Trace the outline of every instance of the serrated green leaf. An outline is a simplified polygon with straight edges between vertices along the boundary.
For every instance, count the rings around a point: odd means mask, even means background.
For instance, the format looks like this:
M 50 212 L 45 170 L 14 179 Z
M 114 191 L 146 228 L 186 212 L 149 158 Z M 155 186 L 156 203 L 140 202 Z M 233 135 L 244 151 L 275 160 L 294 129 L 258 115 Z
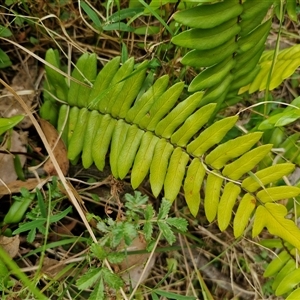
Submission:
M 121 263 L 126 257 L 128 255 L 122 252 L 110 252 L 107 256 L 108 261 L 113 264 L 117 264 Z
M 234 126 L 238 118 L 238 116 L 234 116 L 232 117 L 224 118 L 224 119 L 216 122 L 201 133 L 197 138 L 187 145 L 187 151 L 192 154 L 196 156 L 200 156 L 206 152 L 207 150 L 221 141 L 229 130 Z
M 95 286 L 91 294 L 90 295 L 88 300 L 105 300 L 104 289 L 103 279 L 101 278 L 97 284 Z
M 279 186 L 277 187 L 273 187 L 267 188 L 258 192 L 257 196 L 261 201 L 265 203 L 268 202 L 272 202 L 284 199 L 287 199 L 298 196 L 300 193 L 300 188 L 292 186 Z
M 143 228 L 143 232 L 145 236 L 146 241 L 149 242 L 151 239 L 153 231 L 153 226 L 151 221 L 146 221 L 144 224 Z
M 209 173 L 207 178 L 205 191 L 204 206 L 205 214 L 208 221 L 211 222 L 215 219 L 218 210 L 218 206 L 219 202 L 221 189 L 223 181 L 223 178 L 214 174 L 215 173 Z
M 102 268 L 103 278 L 106 284 L 110 287 L 116 290 L 121 288 L 123 285 L 124 284 L 121 278 L 117 275 L 106 268 Z
M 162 234 L 169 244 L 172 245 L 176 240 L 176 238 L 173 232 L 168 224 L 167 225 L 165 220 L 158 220 L 157 223 L 160 230 Z
M 243 197 L 238 207 L 237 211 L 235 215 L 233 225 L 235 239 L 239 237 L 243 234 L 246 227 L 249 221 L 250 217 L 256 206 L 256 200 L 254 196 L 253 198 L 253 195 L 246 193 Z
M 183 219 L 184 218 L 180 218 L 174 217 L 176 218 L 167 218 L 166 221 L 167 224 L 174 227 L 179 230 L 186 233 L 188 224 L 187 220 Z
M 221 231 L 224 231 L 228 226 L 230 222 L 234 205 L 237 198 L 241 191 L 240 187 L 237 185 L 231 182 L 230 182 L 225 185 L 223 193 L 219 202 L 218 209 L 218 224 Z
M 150 221 L 153 217 L 155 213 L 153 208 L 152 205 L 147 205 L 144 212 L 145 219 L 146 221 Z
M 95 256 L 100 260 L 102 260 L 106 258 L 108 254 L 103 247 L 98 244 L 93 243 L 90 248 L 90 249 L 94 256 Z
M 291 173 L 295 169 L 295 165 L 290 163 L 285 163 L 281 164 L 278 164 L 261 170 L 255 173 L 251 176 L 246 178 L 242 183 L 242 187 L 247 189 L 249 192 L 253 192 L 262 187 L 270 183 L 274 182 Z
M 77 289 L 84 290 L 88 288 L 89 288 L 94 285 L 97 280 L 102 276 L 102 273 L 103 269 L 99 268 L 89 268 L 87 272 L 82 275 L 76 282 Z
M 260 205 L 256 210 L 253 228 L 252 232 L 252 236 L 255 237 L 261 232 L 265 226 L 271 234 L 276 235 L 280 237 L 294 246 L 300 250 L 300 230 L 292 220 L 286 219 L 287 211 L 286 207 L 280 204 L 270 203 L 266 203 L 265 206 Z
M 171 205 L 170 201 L 169 201 L 164 198 L 163 198 L 161 203 L 157 217 L 158 220 L 165 219 L 167 216 L 170 210 L 171 206 Z
M 167 198 L 170 202 L 174 201 L 178 194 L 180 190 L 183 179 L 186 172 L 186 166 L 189 160 L 189 156 L 187 153 L 183 152 L 182 148 L 177 147 L 173 152 L 170 158 L 170 160 L 167 172 L 164 183 L 164 190 L 165 198 Z
M 266 145 L 260 146 L 246 153 L 239 158 L 233 162 L 225 166 L 225 167 L 222 172 L 223 175 L 233 180 L 237 180 L 243 176 L 246 173 L 250 171 L 269 153 L 272 148 L 272 147 L 271 143 Z
M 190 211 L 194 217 L 197 215 L 200 205 L 201 198 L 200 197 L 200 189 L 206 173 L 205 169 L 200 160 L 196 158 L 195 157 L 188 168 L 186 177 L 184 183 L 184 191 L 185 197 L 188 207 Z

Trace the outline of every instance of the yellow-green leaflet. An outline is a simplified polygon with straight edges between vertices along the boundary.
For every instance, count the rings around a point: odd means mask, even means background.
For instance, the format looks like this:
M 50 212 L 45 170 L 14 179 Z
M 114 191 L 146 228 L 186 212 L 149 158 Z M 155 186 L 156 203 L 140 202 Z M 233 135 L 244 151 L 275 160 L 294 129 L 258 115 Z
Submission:
M 142 182 L 148 173 L 150 168 L 151 162 L 153 157 L 154 149 L 156 145 L 159 140 L 159 138 L 155 136 L 150 132 L 147 132 L 143 135 L 140 146 L 136 155 L 135 158 L 131 174 L 131 184 L 134 190 L 135 189 L 142 183 Z
M 280 282 L 275 292 L 275 295 L 278 296 L 282 295 L 291 291 L 295 288 L 294 287 L 298 285 L 300 280 L 300 269 L 297 269 L 286 275 L 284 279 Z
M 220 145 L 206 156 L 205 162 L 213 167 L 217 169 L 221 168 L 230 160 L 241 155 L 251 149 L 254 144 L 261 138 L 263 132 L 254 132 L 234 139 Z
M 151 189 L 153 193 L 153 194 L 156 198 L 159 194 L 162 188 L 165 178 L 167 171 L 169 160 L 170 157 L 174 149 L 173 146 L 164 139 L 160 139 L 157 143 L 154 150 L 154 153 L 150 168 L 150 179 Z
M 139 92 L 145 79 L 147 70 L 146 66 L 148 65 L 148 61 L 146 59 L 145 61 L 138 66 L 138 67 L 126 80 L 122 90 L 119 94 L 114 100 L 114 103 L 112 107 L 111 112 L 112 116 L 115 117 L 124 118 L 131 106 Z
M 218 222 L 219 228 L 222 232 L 223 231 L 227 228 L 230 222 L 234 205 L 237 198 L 241 190 L 239 186 L 231 182 L 228 182 L 225 186 L 225 187 L 218 206 Z
M 267 203 L 264 205 L 259 205 L 256 210 L 252 232 L 252 236 L 255 237 L 261 232 L 265 226 L 272 235 L 277 235 L 297 248 L 300 249 L 300 234 L 299 229 L 295 223 L 292 220 L 286 219 L 287 211 L 286 207 L 280 204 L 276 203 Z
M 78 60 L 76 64 L 76 68 L 72 71 L 72 77 L 82 82 L 82 85 L 71 80 L 70 85 L 68 96 L 68 102 L 70 106 L 76 106 L 80 104 L 80 106 L 84 106 L 89 95 L 92 87 L 89 87 L 89 79 L 94 80 L 96 76 L 97 69 L 96 62 L 96 55 L 94 54 L 84 53 Z
M 108 113 L 110 112 L 116 98 L 122 90 L 128 76 L 132 73 L 134 66 L 134 59 L 132 58 L 128 60 L 119 68 L 119 69 L 115 75 L 110 83 L 109 87 L 104 91 L 97 97 L 95 99 L 98 103 L 98 110 L 102 113 Z
M 246 173 L 252 170 L 257 164 L 259 162 L 267 155 L 272 148 L 273 145 L 269 144 L 261 146 L 260 146 L 246 153 L 239 158 L 233 162 L 225 166 L 225 167 L 222 172 L 223 175 L 229 178 L 234 180 L 238 180 L 240 178 Z
M 209 173 L 206 184 L 205 191 L 204 205 L 205 213 L 206 217 L 209 222 L 211 222 L 215 219 L 218 209 L 220 194 L 223 181 L 223 180 L 224 179 L 219 176 L 213 174 L 215 173 Z
M 102 118 L 102 115 L 99 115 L 99 118 L 101 118 L 100 124 L 95 135 L 95 138 L 92 147 L 92 154 L 93 160 L 98 169 L 102 171 L 104 169 L 106 156 L 111 140 L 113 132 L 117 122 L 116 119 L 112 119 L 109 115 L 104 115 Z
M 207 123 L 211 116 L 216 106 L 216 104 L 215 103 L 211 103 L 199 109 L 189 117 L 188 117 L 184 123 L 171 137 L 171 141 L 172 143 L 182 147 L 186 146 L 190 139 Z
M 201 102 L 201 106 L 214 102 L 218 103 L 219 105 L 223 102 L 228 91 L 231 85 L 233 78 L 233 76 L 230 72 L 221 83 L 210 88 L 206 91 L 204 97 L 203 97 Z
M 243 196 L 242 200 L 241 200 L 235 215 L 233 223 L 234 234 L 235 238 L 239 237 L 243 234 L 246 227 L 249 221 L 249 219 L 252 213 L 256 206 L 256 199 L 250 194 L 248 193 Z
M 53 87 L 54 85 L 56 95 L 60 100 L 67 101 L 68 91 L 68 87 L 66 83 L 66 80 L 64 76 L 45 64 L 45 68 L 47 79 L 52 82 Z M 45 60 L 51 64 L 53 66 L 59 69 L 60 69 L 60 65 L 59 54 L 57 50 L 49 49 L 48 49 L 46 53 Z
M 138 123 L 140 127 L 144 128 L 139 123 L 145 116 L 151 107 L 158 97 L 160 97 L 165 91 L 168 85 L 169 81 L 169 77 L 168 75 L 164 75 L 156 80 L 154 84 L 135 102 L 133 107 L 130 108 L 126 115 L 125 120 L 130 123 Z
M 217 26 L 233 18 L 235 18 L 243 12 L 243 6 L 238 4 L 240 3 L 236 0 L 232 0 L 228 1 L 218 2 L 211 5 L 202 5 L 198 6 L 185 10 L 180 11 L 174 14 L 174 19 L 178 22 L 190 27 L 199 28 L 212 28 Z
M 82 155 L 82 161 L 83 167 L 87 169 L 88 168 L 93 164 L 92 149 L 93 144 L 96 133 L 100 125 L 102 119 L 102 115 L 101 115 L 96 111 L 95 110 L 91 112 L 89 116 L 85 134 L 84 135 L 84 139 Z
M 87 102 L 88 108 L 94 108 L 98 107 L 98 104 L 96 100 L 95 100 L 97 96 L 103 92 L 104 90 L 108 88 L 119 67 L 120 63 L 120 57 L 115 57 L 106 64 L 102 69 L 97 76 L 92 90 L 90 94 Z
M 133 125 L 128 128 L 126 139 L 118 157 L 118 174 L 120 179 L 122 179 L 126 176 L 130 169 L 134 161 L 136 154 L 138 148 L 141 142 L 142 137 L 145 132 L 137 127 L 136 125 Z
M 179 46 L 193 49 L 202 50 L 209 50 L 217 47 L 223 44 L 230 39 L 234 38 L 238 34 L 240 30 L 240 26 L 238 24 L 236 18 L 229 20 L 218 26 L 209 29 L 205 29 L 193 28 L 182 32 L 172 38 L 172 43 L 173 43 Z
M 158 122 L 172 109 L 179 97 L 182 91 L 184 86 L 184 82 L 179 82 L 171 87 L 166 91 L 154 102 L 149 111 L 143 118 L 139 123 L 142 128 L 148 127 L 147 128 L 147 130 L 154 131 Z
M 221 62 L 228 58 L 234 52 L 238 49 L 238 46 L 234 38 L 233 40 L 228 40 L 227 42 L 220 46 L 210 50 L 193 50 L 189 52 L 182 58 L 181 63 L 184 64 L 195 67 L 209 67 Z
M 67 105 L 64 104 L 60 106 L 58 118 L 57 125 L 57 129 L 60 134 L 62 131 L 61 137 L 67 148 L 68 146 L 68 135 L 69 119 L 69 115 L 70 107 Z
M 167 172 L 164 183 L 164 190 L 165 198 L 171 201 L 174 201 L 180 190 L 184 176 L 186 171 L 185 169 L 187 164 L 189 160 L 189 155 L 180 148 L 178 146 L 173 152 L 171 156 Z
M 273 282 L 272 285 L 272 290 L 276 291 L 277 288 L 282 281 L 285 277 L 296 269 L 296 264 L 294 259 L 290 258 L 287 262 L 275 277 Z
M 201 162 L 198 158 L 194 158 L 188 168 L 186 177 L 184 183 L 184 187 L 183 185 L 186 202 L 191 213 L 195 218 L 199 210 L 201 198 L 200 200 L 200 190 L 205 174 L 206 174 L 205 169 Z
M 183 123 L 194 111 L 199 105 L 200 102 L 203 95 L 203 92 L 197 92 L 199 93 L 195 93 L 177 105 L 176 106 L 167 116 L 158 123 L 155 129 L 155 131 L 156 135 L 161 136 L 165 138 L 170 138 L 173 133 L 177 127 Z
M 83 148 L 83 146 L 85 135 L 86 128 L 88 121 L 88 120 L 90 113 L 86 108 L 82 108 L 79 113 L 78 116 L 78 120 L 75 127 L 73 134 L 70 140 L 69 141 L 68 153 L 68 157 L 70 160 L 74 160 L 81 152 Z
M 126 140 L 127 133 L 130 126 L 130 125 L 124 122 L 125 121 L 121 119 L 117 121 L 115 128 L 113 132 L 111 144 L 110 159 L 110 165 L 112 173 L 115 178 L 119 178 L 118 169 L 118 159 L 123 146 Z
M 272 276 L 280 271 L 287 262 L 289 260 L 292 258 L 288 252 L 284 250 L 275 258 L 270 262 L 265 271 L 263 275 L 264 277 L 268 277 Z
M 300 299 L 300 288 L 299 288 L 295 290 L 285 299 L 287 300 L 291 300 Z
M 75 106 L 71 108 L 69 112 L 68 125 L 68 145 L 70 141 L 75 129 L 78 119 L 78 117 L 80 110 L 78 107 Z
M 290 163 L 285 163 L 281 164 L 277 164 L 259 171 L 255 173 L 251 177 L 247 177 L 242 183 L 242 187 L 246 189 L 250 192 L 254 192 L 255 191 L 261 187 L 278 180 L 294 171 L 295 167 L 295 165 Z
M 238 116 L 232 116 L 234 117 L 229 117 L 216 122 L 201 133 L 195 140 L 188 144 L 187 149 L 188 152 L 194 154 L 192 155 L 198 156 L 202 155 L 204 153 L 210 148 L 221 141 L 226 134 L 235 124 L 238 118 Z
M 235 66 L 236 60 L 234 59 L 230 56 L 225 60 L 211 67 L 206 69 L 196 76 L 192 81 L 188 88 L 188 92 L 193 92 L 205 89 L 216 85 L 223 81 L 233 67 Z
M 298 196 L 300 193 L 300 188 L 292 186 L 279 186 L 277 187 L 273 187 L 267 188 L 262 190 L 257 193 L 257 197 L 264 203 L 268 202 L 272 202 L 284 199 L 287 199 Z
M 86 63 L 83 70 L 79 70 L 82 72 L 83 76 L 82 81 L 86 84 L 90 86 L 88 87 L 81 85 L 79 86 L 78 91 L 77 105 L 80 107 L 87 107 L 88 101 L 89 96 L 92 90 L 93 85 L 97 75 L 97 55 L 93 53 L 94 54 L 90 54 Z

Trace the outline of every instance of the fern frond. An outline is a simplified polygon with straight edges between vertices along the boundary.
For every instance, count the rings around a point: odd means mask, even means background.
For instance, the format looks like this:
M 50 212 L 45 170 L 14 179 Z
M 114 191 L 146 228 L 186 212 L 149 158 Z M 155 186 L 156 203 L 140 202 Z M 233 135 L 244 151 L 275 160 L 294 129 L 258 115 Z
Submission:
M 225 230 L 230 223 L 234 205 L 242 199 L 233 223 L 235 235 L 241 234 L 247 225 L 247 220 L 253 212 L 256 221 L 252 233 L 257 236 L 265 225 L 273 233 L 284 238 L 296 247 L 300 247 L 300 230 L 292 236 L 287 234 L 288 230 L 296 231 L 292 222 L 284 218 L 285 211 L 277 211 L 271 202 L 300 195 L 300 188 L 285 186 L 273 186 L 280 179 L 293 171 L 294 165 L 285 163 L 260 170 L 253 174 L 251 172 L 257 165 L 271 150 L 272 145 L 255 146 L 261 137 L 262 132 L 255 132 L 222 142 L 238 120 L 238 116 L 226 117 L 208 126 L 208 121 L 214 113 L 217 104 L 213 103 L 202 106 L 203 92 L 196 93 L 183 100 L 179 100 L 184 85 L 180 82 L 167 89 L 167 77 L 160 78 L 143 93 L 139 93 L 145 80 L 147 61 L 135 67 L 133 59 L 129 59 L 118 70 L 114 68 L 115 76 L 110 75 L 110 68 L 103 68 L 97 77 L 93 71 L 94 85 L 90 90 L 85 104 L 77 97 L 77 106 L 73 106 L 74 100 L 68 98 L 59 111 L 60 129 L 65 118 L 66 125 L 63 133 L 68 143 L 68 157 L 75 161 L 81 156 L 84 167 L 89 167 L 93 162 L 102 171 L 108 154 L 112 173 L 114 177 L 122 179 L 131 172 L 131 184 L 136 189 L 149 173 L 151 190 L 156 198 L 163 190 L 166 198 L 172 201 L 179 195 L 182 184 L 188 206 L 195 217 L 200 207 L 200 189 L 205 189 L 204 208 L 207 219 L 211 222 L 217 217 L 220 229 Z M 79 62 L 76 66 L 78 74 L 85 74 L 84 68 L 90 63 L 96 64 L 95 60 L 85 55 L 86 63 Z M 111 79 L 110 83 L 97 80 L 105 75 L 105 69 Z M 261 220 L 264 211 L 269 211 L 268 218 Z M 272 218 L 273 213 L 278 213 L 279 219 Z M 114 66 L 118 59 L 108 62 Z M 87 81 L 83 78 L 77 77 L 83 83 Z M 98 96 L 94 90 L 101 91 Z M 95 100 L 89 97 L 94 94 Z M 73 96 L 74 91 L 68 94 Z M 94 70 L 90 65 L 89 70 Z

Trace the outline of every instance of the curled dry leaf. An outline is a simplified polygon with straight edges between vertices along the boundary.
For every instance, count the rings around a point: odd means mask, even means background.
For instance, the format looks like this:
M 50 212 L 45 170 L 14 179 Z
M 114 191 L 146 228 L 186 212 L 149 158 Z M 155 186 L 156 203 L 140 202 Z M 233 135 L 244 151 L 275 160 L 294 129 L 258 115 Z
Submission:
M 25 181 L 17 180 L 10 183 L 6 184 L 6 186 L 0 186 L 0 196 L 3 195 L 11 194 L 15 193 L 19 193 L 22 187 L 27 188 L 25 189 L 31 190 L 37 187 L 40 182 L 38 179 L 34 178 L 30 178 Z
M 42 129 L 50 146 L 57 161 L 64 175 L 66 175 L 68 171 L 69 167 L 69 161 L 67 155 L 67 150 L 65 145 L 54 126 L 49 123 L 48 121 L 41 119 L 40 118 L 39 122 Z M 57 175 L 57 173 L 54 167 L 53 163 L 50 158 L 49 158 L 45 164 L 44 165 L 44 170 L 50 175 Z
M 150 255 L 150 253 L 144 253 L 138 254 L 128 255 L 122 263 L 118 264 L 120 274 L 127 285 L 129 285 L 134 288 L 140 280 L 140 282 L 145 281 L 148 277 L 154 265 L 155 261 L 155 255 L 151 257 L 151 261 L 147 264 L 146 269 L 144 273 L 142 279 L 141 276 Z M 127 252 L 134 251 L 141 251 L 146 249 L 146 242 L 143 236 L 140 235 L 134 239 L 129 247 L 125 247 Z M 119 250 L 124 250 L 125 246 L 121 245 Z
M 24 68 L 19 70 L 16 75 L 13 79 L 11 84 L 11 88 L 20 95 L 28 107 L 31 108 L 35 97 L 34 84 L 37 77 L 38 72 L 38 68 L 35 62 L 33 60 L 28 66 L 28 70 L 24 69 Z M 23 115 L 25 114 L 23 109 L 20 105 L 18 101 L 14 98 L 7 89 L 3 89 L 0 96 L 1 97 L 0 106 L 0 116 L 8 118 L 17 115 Z M 32 123 L 27 115 L 17 126 L 24 129 L 29 128 L 32 124 Z
M 11 258 L 14 258 L 17 254 L 19 250 L 20 240 L 18 235 L 12 237 L 0 236 L 0 246 L 8 253 Z
M 16 180 L 18 176 L 15 171 L 14 162 L 14 155 L 9 153 L 10 151 L 15 152 L 22 152 L 26 153 L 27 151 L 26 144 L 27 146 L 27 133 L 21 132 L 12 131 L 11 134 L 7 134 L 7 138 L 4 144 L 0 149 L 1 150 L 7 153 L 0 153 L 0 186 L 7 184 Z M 19 155 L 21 166 L 23 167 L 26 161 L 26 156 L 22 155 Z

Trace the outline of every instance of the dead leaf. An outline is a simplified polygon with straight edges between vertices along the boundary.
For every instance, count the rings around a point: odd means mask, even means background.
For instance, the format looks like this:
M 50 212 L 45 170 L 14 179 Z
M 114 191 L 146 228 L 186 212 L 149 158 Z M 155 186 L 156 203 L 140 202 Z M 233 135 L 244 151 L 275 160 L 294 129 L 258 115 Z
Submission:
M 8 253 L 11 258 L 14 258 L 17 254 L 19 250 L 20 240 L 18 235 L 12 237 L 0 236 L 0 244 L 4 250 Z
M 0 186 L 0 196 L 5 195 L 16 193 L 19 193 L 21 188 L 23 187 L 29 190 L 31 190 L 35 188 L 41 182 L 35 178 L 30 178 L 25 181 L 17 180 L 10 183 L 6 184 L 6 186 Z
M 67 150 L 65 145 L 61 138 L 59 138 L 59 135 L 57 131 L 54 126 L 47 121 L 40 118 L 39 122 L 42 129 L 51 148 L 52 150 L 54 147 L 53 153 L 64 175 L 66 175 L 68 171 L 69 167 L 69 161 L 67 155 Z M 50 157 L 44 165 L 44 170 L 50 175 L 57 175 L 57 173 L 52 162 Z
M 9 153 L 10 151 L 17 152 L 22 152 L 26 153 L 27 151 L 26 144 L 27 146 L 27 133 L 23 132 L 19 133 L 13 130 L 10 135 L 7 135 L 7 139 L 4 144 L 0 149 L 3 151 L 7 151 L 7 153 L 0 153 L 0 186 L 7 184 L 16 180 L 18 176 L 15 171 L 14 162 L 14 155 Z M 20 161 L 23 168 L 26 161 L 26 155 L 19 155 Z
M 41 268 L 42 273 L 46 275 L 51 278 L 54 278 L 62 269 L 63 271 L 64 265 L 59 263 L 57 260 L 46 257 L 45 257 L 43 261 L 42 270 Z
M 150 253 L 144 253 L 142 254 L 138 254 L 128 255 L 122 263 L 118 264 L 121 276 L 127 285 L 132 285 L 130 286 L 134 288 L 139 281 L 141 282 L 145 281 L 148 277 L 154 265 L 155 261 L 155 255 L 151 257 L 151 261 L 147 264 L 147 268 L 144 273 L 142 279 L 141 276 L 150 255 Z M 129 247 L 125 247 L 127 252 L 145 250 L 146 248 L 146 242 L 143 236 L 139 235 L 138 237 L 134 239 Z M 124 244 L 117 250 L 124 250 Z

